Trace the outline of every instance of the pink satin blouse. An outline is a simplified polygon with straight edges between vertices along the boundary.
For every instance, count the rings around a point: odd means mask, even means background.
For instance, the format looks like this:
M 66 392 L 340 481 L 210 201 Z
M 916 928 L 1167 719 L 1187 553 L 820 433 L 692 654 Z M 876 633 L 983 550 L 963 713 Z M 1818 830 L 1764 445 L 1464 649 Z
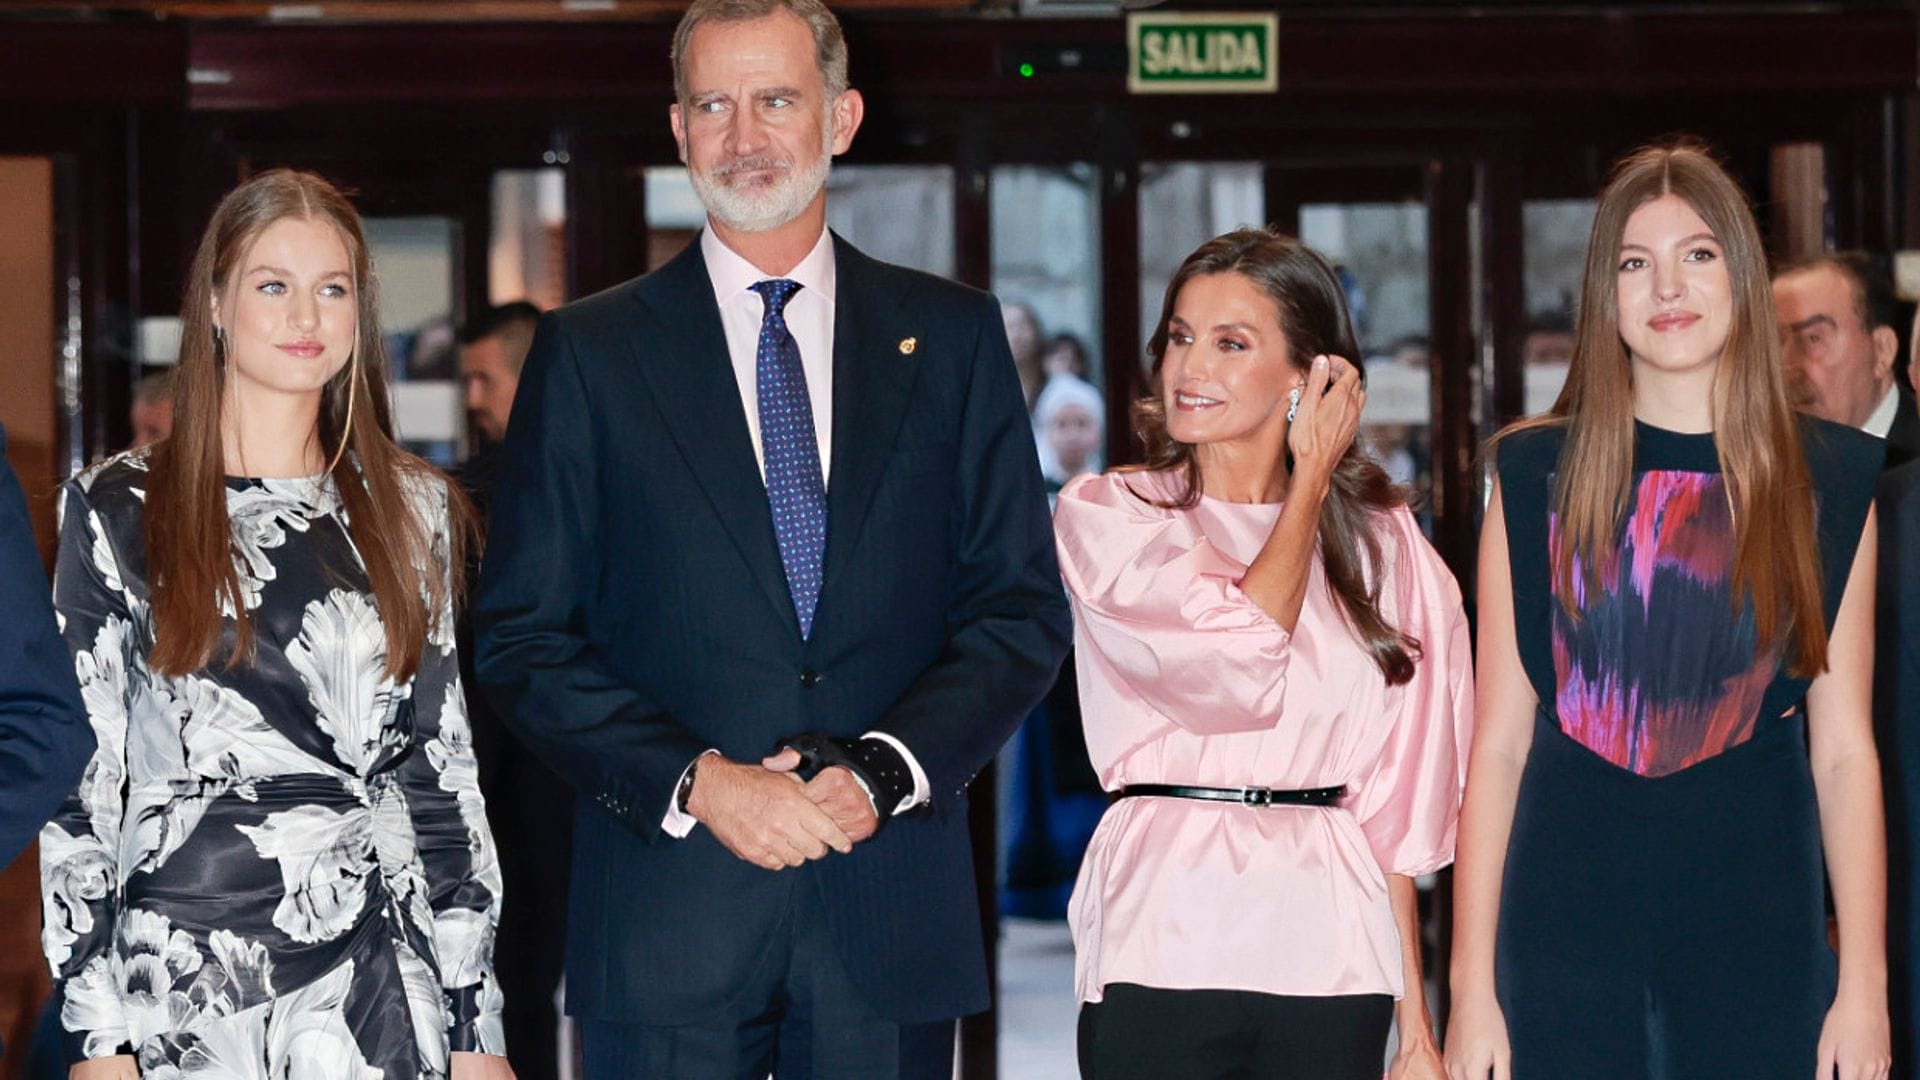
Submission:
M 1073 603 L 1079 687 L 1090 756 L 1105 789 L 1141 782 L 1291 789 L 1346 785 L 1349 795 L 1336 807 L 1252 807 L 1160 797 L 1122 799 L 1106 811 L 1085 857 L 1068 912 L 1076 947 L 1076 989 L 1080 1001 L 1098 1001 L 1110 981 L 1180 989 L 1229 989 L 1308 996 L 1402 992 L 1404 973 L 1383 874 L 1419 875 L 1451 862 L 1473 717 L 1469 635 L 1458 585 L 1404 508 L 1380 517 L 1382 612 L 1388 622 L 1423 643 L 1412 682 L 1391 688 L 1339 611 L 1316 558 L 1296 629 L 1288 634 L 1241 591 L 1237 583 L 1271 532 L 1281 505 L 1228 503 L 1204 497 L 1192 509 L 1162 509 L 1149 501 L 1177 495 L 1182 481 L 1165 473 L 1117 473 L 1079 478 L 1062 491 L 1054 520 L 1062 570 Z

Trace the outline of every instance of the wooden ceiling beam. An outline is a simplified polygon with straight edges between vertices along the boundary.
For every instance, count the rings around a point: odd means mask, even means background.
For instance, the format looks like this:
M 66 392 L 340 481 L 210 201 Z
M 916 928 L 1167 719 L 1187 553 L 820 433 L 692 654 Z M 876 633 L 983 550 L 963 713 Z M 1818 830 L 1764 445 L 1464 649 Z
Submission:
M 254 22 L 281 24 L 316 23 L 330 24 L 371 23 L 448 24 L 518 22 L 620 22 L 672 20 L 687 8 L 686 0 L 278 0 L 113 0 L 109 2 L 62 2 L 54 0 L 14 11 L 13 16 L 29 13 L 77 18 L 148 16 L 160 19 Z M 976 0 L 836 0 L 834 7 L 847 10 L 952 12 L 973 9 Z

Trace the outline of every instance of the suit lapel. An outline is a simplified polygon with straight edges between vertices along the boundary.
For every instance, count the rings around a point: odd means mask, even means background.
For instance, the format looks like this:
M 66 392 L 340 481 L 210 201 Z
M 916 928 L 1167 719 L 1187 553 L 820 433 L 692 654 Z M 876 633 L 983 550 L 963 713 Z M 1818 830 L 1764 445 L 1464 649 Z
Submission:
M 773 528 L 766 490 L 754 454 L 711 283 L 697 239 L 677 257 L 641 282 L 634 296 L 649 312 L 630 344 L 637 364 L 684 459 L 767 598 L 798 628 Z
M 919 356 L 900 351 L 898 337 L 902 279 L 835 235 L 836 295 L 833 373 L 833 462 L 828 495 L 828 536 L 822 593 L 823 609 L 858 542 L 875 493 L 904 419 L 919 365 Z

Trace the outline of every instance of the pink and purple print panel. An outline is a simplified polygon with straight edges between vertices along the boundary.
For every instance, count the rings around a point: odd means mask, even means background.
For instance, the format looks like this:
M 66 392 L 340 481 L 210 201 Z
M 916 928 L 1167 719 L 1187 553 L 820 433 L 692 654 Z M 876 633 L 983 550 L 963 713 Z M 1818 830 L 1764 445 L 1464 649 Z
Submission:
M 1778 647 L 1759 655 L 1751 603 L 1733 601 L 1731 578 L 1735 534 L 1727 489 L 1718 473 L 1660 470 L 1640 473 L 1619 546 L 1599 569 L 1597 594 L 1586 589 L 1583 566 L 1575 573 L 1577 619 L 1554 603 L 1552 625 L 1557 711 L 1565 733 L 1620 768 L 1653 778 L 1674 773 L 1740 745 L 1752 735 L 1763 694 L 1779 668 Z M 1557 517 L 1549 517 L 1551 542 L 1557 551 L 1560 540 Z

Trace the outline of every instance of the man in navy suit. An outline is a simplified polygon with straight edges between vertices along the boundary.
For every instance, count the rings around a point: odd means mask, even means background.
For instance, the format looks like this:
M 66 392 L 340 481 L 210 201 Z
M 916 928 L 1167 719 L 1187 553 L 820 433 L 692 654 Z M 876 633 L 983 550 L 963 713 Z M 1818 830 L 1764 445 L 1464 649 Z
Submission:
M 70 656 L 57 632 L 47 583 L 20 485 L 5 458 L 6 433 L 0 428 L 0 869 L 12 863 L 76 786 L 95 747 Z
M 579 793 L 569 926 L 568 1011 L 580 1017 L 589 1077 L 951 1077 L 954 1018 L 987 1007 L 987 981 L 967 828 L 967 785 L 1049 687 L 1070 635 L 1034 443 L 997 305 L 988 295 L 870 259 L 825 229 L 824 183 L 832 155 L 846 151 L 863 116 L 837 21 L 817 0 L 696 0 L 675 33 L 673 132 L 709 218 L 700 240 L 658 271 L 543 318 L 513 411 L 476 612 L 479 674 L 507 718 Z

